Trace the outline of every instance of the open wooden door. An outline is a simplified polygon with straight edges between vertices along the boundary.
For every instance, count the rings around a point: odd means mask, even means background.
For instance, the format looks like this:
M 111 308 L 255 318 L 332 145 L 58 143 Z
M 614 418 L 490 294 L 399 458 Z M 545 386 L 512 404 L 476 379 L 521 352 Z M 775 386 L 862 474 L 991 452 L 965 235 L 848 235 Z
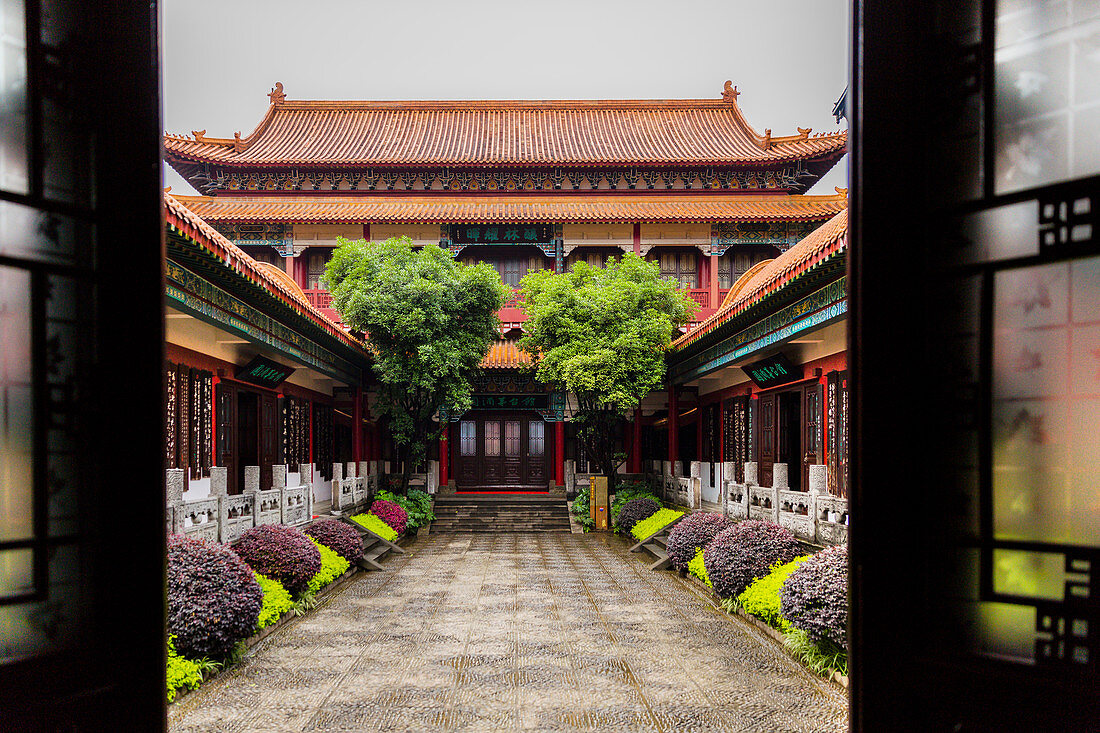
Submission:
M 261 489 L 271 488 L 273 479 L 272 472 L 272 466 L 278 462 L 278 448 L 279 442 L 277 398 L 274 394 L 264 393 L 260 395 L 259 408 L 259 458 Z
M 216 432 L 215 443 L 216 465 L 227 468 L 227 491 L 231 494 L 239 493 L 243 487 L 238 486 L 237 425 L 238 387 L 231 383 L 221 382 L 215 386 L 215 410 Z
M 758 473 L 758 481 L 761 486 L 772 486 L 773 466 L 776 460 L 777 451 L 776 408 L 776 394 L 762 395 L 757 401 L 758 405 L 759 431 L 757 449 Z

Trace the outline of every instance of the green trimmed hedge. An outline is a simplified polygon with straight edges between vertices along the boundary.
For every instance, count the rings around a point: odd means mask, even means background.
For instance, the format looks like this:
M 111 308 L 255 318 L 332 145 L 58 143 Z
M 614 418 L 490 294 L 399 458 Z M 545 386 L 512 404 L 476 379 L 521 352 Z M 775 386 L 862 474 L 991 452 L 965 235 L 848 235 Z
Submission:
M 263 592 L 263 603 L 257 624 L 257 630 L 265 628 L 275 623 L 285 614 L 294 608 L 294 601 L 291 595 L 278 580 L 272 579 L 254 572 L 254 576 Z
M 696 548 L 696 552 L 694 557 L 689 563 L 687 567 L 688 573 L 698 578 L 705 583 L 709 588 L 714 588 L 707 574 L 703 558 L 703 548 Z
M 366 513 L 352 516 L 351 520 L 368 530 L 388 541 L 392 542 L 396 541 L 398 535 L 393 529 L 380 518 L 372 514 Z
M 314 540 L 313 541 L 321 555 L 321 569 L 309 580 L 307 592 L 314 595 L 331 582 L 345 573 L 350 567 L 350 563 L 334 551 Z
M 810 555 L 804 555 L 786 563 L 776 563 L 772 565 L 769 574 L 752 582 L 737 598 L 742 609 L 771 626 L 785 633 L 791 628 L 791 622 L 782 616 L 780 609 L 781 603 L 780 592 L 787 579 Z
M 666 525 L 684 515 L 682 512 L 666 508 L 662 508 L 654 514 L 646 519 L 642 520 L 635 524 L 631 531 L 632 536 L 639 542 L 645 539 Z

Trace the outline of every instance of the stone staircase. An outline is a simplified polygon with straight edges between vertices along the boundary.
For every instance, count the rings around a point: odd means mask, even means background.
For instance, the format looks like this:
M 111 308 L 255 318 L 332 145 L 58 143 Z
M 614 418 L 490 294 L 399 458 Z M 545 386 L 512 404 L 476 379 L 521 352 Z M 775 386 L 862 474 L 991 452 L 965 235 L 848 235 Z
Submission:
M 434 511 L 436 519 L 431 526 L 431 533 L 454 532 L 508 533 L 513 532 L 570 532 L 570 524 L 564 493 L 557 492 L 548 494 L 496 494 L 492 493 L 436 495 Z

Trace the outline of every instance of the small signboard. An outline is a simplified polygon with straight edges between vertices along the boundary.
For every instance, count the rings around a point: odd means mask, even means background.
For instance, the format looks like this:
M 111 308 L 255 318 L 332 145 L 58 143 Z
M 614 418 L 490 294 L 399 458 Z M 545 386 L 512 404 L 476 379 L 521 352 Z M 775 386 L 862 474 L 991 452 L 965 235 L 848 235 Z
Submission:
M 296 369 L 288 367 L 262 356 L 256 356 L 246 365 L 237 369 L 235 376 L 238 380 L 270 389 L 274 389 L 287 379 Z
M 549 395 L 545 393 L 522 394 L 476 394 L 472 395 L 472 409 L 479 410 L 502 409 L 549 409 Z
M 778 353 L 768 358 L 742 367 L 743 370 L 758 387 L 763 388 L 773 387 L 802 379 L 803 375 L 803 367 L 793 365 L 782 353 Z
M 545 224 L 491 225 L 469 224 L 471 225 L 451 225 L 451 239 L 454 244 L 469 245 L 487 244 L 494 245 L 513 245 L 532 244 L 539 245 L 550 242 L 553 236 L 552 225 Z

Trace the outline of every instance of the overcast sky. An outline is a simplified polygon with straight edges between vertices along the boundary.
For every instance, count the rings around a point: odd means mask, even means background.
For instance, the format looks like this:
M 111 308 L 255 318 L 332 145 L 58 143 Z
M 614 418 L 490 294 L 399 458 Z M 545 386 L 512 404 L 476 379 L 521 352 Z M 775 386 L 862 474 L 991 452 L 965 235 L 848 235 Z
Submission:
M 817 132 L 838 129 L 830 110 L 847 84 L 847 0 L 388 0 L 164 0 L 162 20 L 164 127 L 171 132 L 188 134 L 196 128 L 216 137 L 231 137 L 234 130 L 249 134 L 268 107 L 267 91 L 280 80 L 289 99 L 591 99 L 718 98 L 727 78 L 743 92 L 738 101 L 749 122 L 760 132 L 770 127 L 775 135 L 795 134 L 795 127 L 811 127 Z M 846 186 L 846 158 L 813 188 L 813 193 L 831 193 L 834 186 Z M 194 193 L 189 184 L 165 166 L 165 183 L 178 193 Z

